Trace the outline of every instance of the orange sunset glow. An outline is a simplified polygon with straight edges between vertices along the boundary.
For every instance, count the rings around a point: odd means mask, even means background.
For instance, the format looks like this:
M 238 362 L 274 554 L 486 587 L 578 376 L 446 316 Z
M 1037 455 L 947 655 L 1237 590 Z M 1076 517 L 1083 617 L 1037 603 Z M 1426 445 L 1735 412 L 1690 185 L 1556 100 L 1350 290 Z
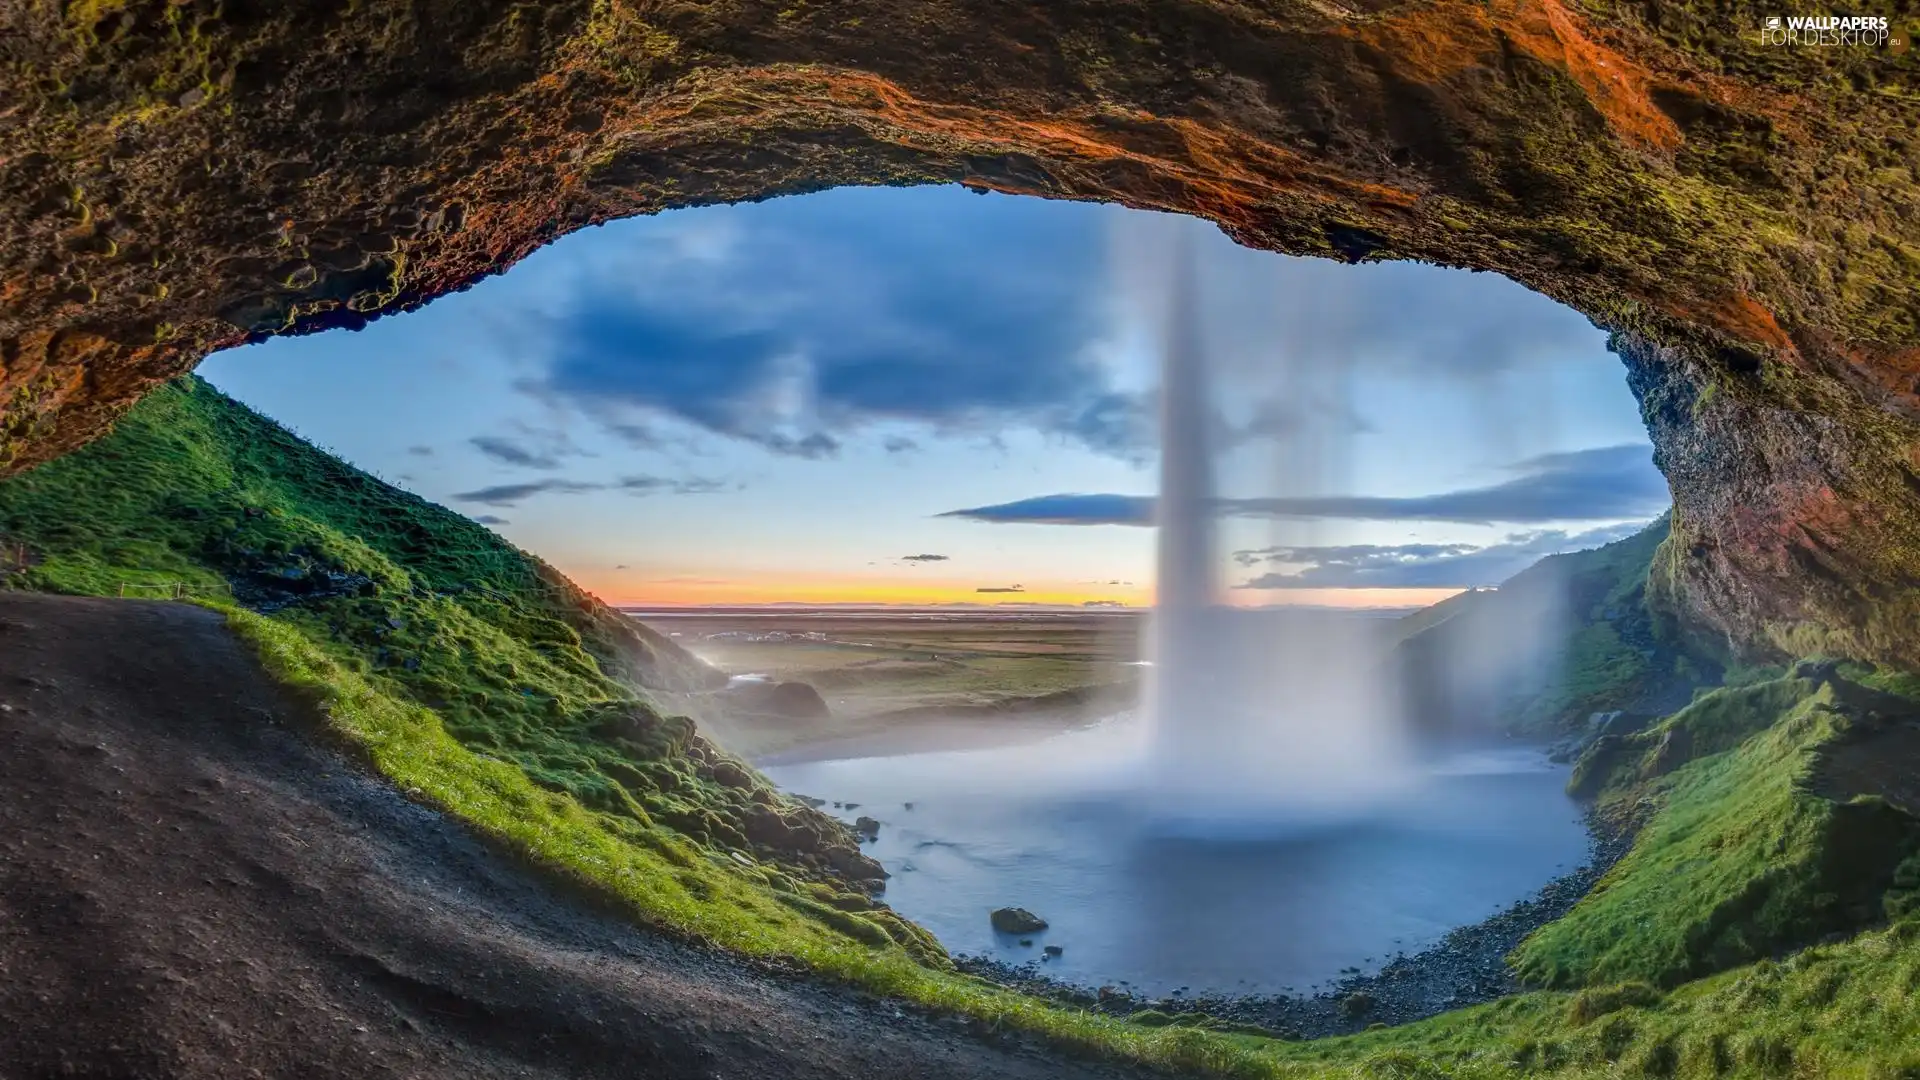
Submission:
M 1154 601 L 1151 587 L 1094 587 L 1076 583 L 1044 582 L 1023 583 L 1018 591 L 985 591 L 969 580 L 881 576 L 863 577 L 738 574 L 733 576 L 651 575 L 636 571 L 577 572 L 572 575 L 592 592 L 611 603 L 624 606 L 676 606 L 786 604 L 883 604 L 916 606 L 1022 604 L 1072 606 L 1116 602 L 1132 607 L 1148 607 Z M 1305 605 L 1359 609 L 1421 607 L 1444 600 L 1462 590 L 1449 588 L 1390 588 L 1368 589 L 1325 588 L 1289 590 L 1277 597 L 1271 592 L 1235 591 L 1228 600 L 1236 606 Z

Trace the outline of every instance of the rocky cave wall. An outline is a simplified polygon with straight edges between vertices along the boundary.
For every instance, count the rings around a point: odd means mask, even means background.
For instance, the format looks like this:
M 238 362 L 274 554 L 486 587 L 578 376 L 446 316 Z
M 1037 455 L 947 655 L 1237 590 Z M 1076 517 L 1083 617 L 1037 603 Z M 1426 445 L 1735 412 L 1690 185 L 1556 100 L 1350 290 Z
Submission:
M 961 182 L 984 189 L 1125 203 L 1206 216 L 1251 247 L 1349 260 L 1409 258 L 1504 273 L 1613 329 L 1676 497 L 1675 535 L 1660 563 L 1665 590 L 1695 625 L 1750 653 L 1832 651 L 1920 665 L 1920 458 L 1920 60 L 1906 47 L 1914 5 L 1896 0 L 1893 40 L 1876 47 L 1787 48 L 1760 43 L 1761 6 L 1665 0 L 13 0 L 0 20 L 0 472 L 29 467 L 98 436 L 138 395 L 216 350 L 265 335 L 359 326 L 493 274 L 567 231 L 627 215 L 853 184 Z

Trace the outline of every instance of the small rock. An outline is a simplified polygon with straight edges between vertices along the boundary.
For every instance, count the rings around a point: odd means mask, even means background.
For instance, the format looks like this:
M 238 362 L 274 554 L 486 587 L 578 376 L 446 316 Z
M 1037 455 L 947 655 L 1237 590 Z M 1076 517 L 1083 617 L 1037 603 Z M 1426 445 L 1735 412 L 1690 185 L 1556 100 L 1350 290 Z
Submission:
M 1025 909 L 1008 907 L 994 910 L 990 916 L 991 925 L 997 932 L 1009 934 L 1029 934 L 1047 929 L 1049 924 L 1043 919 Z
M 876 840 L 882 823 L 871 817 L 863 815 L 857 818 L 853 826 L 855 833 L 864 840 Z
M 1832 679 L 1836 672 L 1838 665 L 1836 661 L 1804 659 L 1793 664 L 1792 673 L 1793 678 L 1807 679 L 1819 683 Z
M 1050 957 L 1058 957 L 1062 956 L 1064 951 L 1062 946 L 1056 945 L 1048 945 L 1043 948 L 1044 954 Z

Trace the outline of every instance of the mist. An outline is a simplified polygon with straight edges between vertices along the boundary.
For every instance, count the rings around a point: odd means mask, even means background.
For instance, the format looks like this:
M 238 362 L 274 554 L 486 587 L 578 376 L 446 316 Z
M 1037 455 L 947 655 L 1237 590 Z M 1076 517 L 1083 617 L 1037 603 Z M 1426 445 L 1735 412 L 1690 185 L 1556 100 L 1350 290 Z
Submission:
M 1441 708 L 1451 733 L 1490 732 L 1505 688 L 1537 683 L 1552 663 L 1566 613 L 1564 590 L 1545 578 L 1484 615 L 1448 628 L 1445 645 L 1424 650 L 1417 696 L 1379 621 L 1308 610 L 1230 604 L 1217 504 L 1230 480 L 1233 498 L 1351 494 L 1354 443 L 1369 431 L 1352 389 L 1366 364 L 1406 371 L 1407 358 L 1366 347 L 1384 339 L 1357 329 L 1392 313 L 1369 309 L 1363 281 L 1349 294 L 1300 296 L 1286 259 L 1265 255 L 1269 270 L 1243 259 L 1200 258 L 1203 223 L 1132 215 L 1119 224 L 1113 248 L 1118 291 L 1141 339 L 1155 343 L 1160 366 L 1156 603 L 1147 648 L 1153 665 L 1143 701 L 1151 814 L 1170 829 L 1292 828 L 1354 819 L 1400 799 L 1421 782 L 1418 732 L 1434 731 L 1416 712 Z M 1489 457 L 1510 456 L 1540 417 L 1511 395 L 1470 393 Z M 1476 357 L 1436 330 L 1433 360 L 1478 389 L 1516 359 Z M 1291 518 L 1266 522 L 1268 544 L 1280 547 L 1344 542 L 1352 523 Z M 1246 318 L 1219 319 L 1222 302 L 1264 312 L 1262 340 L 1249 337 Z M 1224 347 L 1215 340 L 1224 324 L 1235 328 Z

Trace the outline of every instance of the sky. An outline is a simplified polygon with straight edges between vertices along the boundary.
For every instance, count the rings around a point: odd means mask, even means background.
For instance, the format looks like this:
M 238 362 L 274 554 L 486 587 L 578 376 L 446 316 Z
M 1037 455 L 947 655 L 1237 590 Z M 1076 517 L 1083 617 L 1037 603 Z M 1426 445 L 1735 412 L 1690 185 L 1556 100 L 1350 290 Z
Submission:
M 1108 206 L 974 192 L 952 187 L 852 189 L 629 219 L 571 235 L 468 290 L 360 330 L 276 339 L 211 356 L 199 371 L 223 390 L 363 469 L 486 524 L 616 604 L 789 603 L 1146 604 L 1152 597 L 1157 371 L 1170 237 L 1191 251 L 1212 387 L 1224 579 L 1231 603 L 1410 606 L 1502 580 L 1544 555 L 1619 539 L 1664 510 L 1668 499 L 1620 363 L 1587 319 L 1501 277 L 1406 263 L 1350 265 L 1242 249 L 1205 222 Z

